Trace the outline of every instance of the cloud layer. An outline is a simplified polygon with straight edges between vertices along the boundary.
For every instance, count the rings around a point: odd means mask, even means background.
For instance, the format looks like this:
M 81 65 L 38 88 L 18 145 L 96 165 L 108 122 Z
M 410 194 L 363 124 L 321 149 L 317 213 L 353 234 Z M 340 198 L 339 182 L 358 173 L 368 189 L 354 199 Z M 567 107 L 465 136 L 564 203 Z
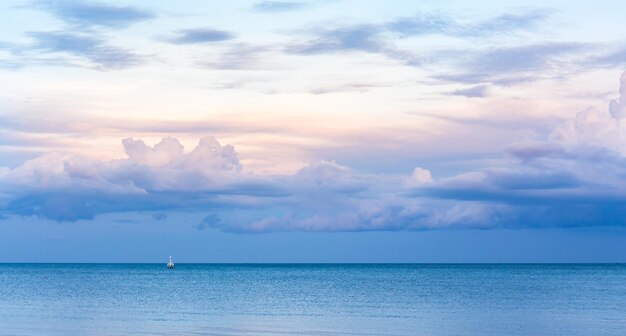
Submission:
M 289 175 L 260 175 L 244 171 L 233 146 L 220 144 L 213 136 L 204 138 L 188 153 L 176 138 L 166 138 L 152 147 L 142 141 L 129 138 L 122 141 L 128 158 L 109 161 L 100 161 L 65 153 L 49 153 L 28 161 L 13 169 L 0 169 L 0 203 L 2 216 L 34 216 L 60 221 L 90 219 L 102 213 L 143 211 L 152 213 L 155 219 L 168 220 L 164 212 L 189 211 L 207 214 L 195 227 L 202 230 L 211 228 L 234 232 L 305 231 L 419 230 L 453 227 L 520 227 L 626 225 L 626 174 L 622 171 L 626 161 L 626 132 L 619 111 L 625 92 L 621 91 L 621 97 L 612 101 L 609 108 L 603 111 L 591 107 L 580 112 L 572 119 L 559 124 L 543 139 L 511 144 L 499 165 L 437 178 L 426 168 L 418 167 L 405 176 L 363 174 L 331 161 L 314 162 Z M 622 76 L 622 90 L 626 85 L 626 76 Z
M 199 19 L 199 26 L 189 28 L 183 20 L 178 26 L 149 34 L 143 29 L 128 34 L 128 30 L 156 20 L 171 20 L 175 17 L 186 17 L 135 6 L 67 0 L 50 2 L 38 1 L 18 8 L 43 13 L 59 22 L 61 27 L 54 30 L 37 29 L 27 30 L 14 42 L 0 41 L 0 68 L 13 69 L 28 66 L 70 66 L 101 70 L 124 70 L 151 63 L 172 66 L 183 64 L 203 69 L 228 70 L 276 70 L 284 68 L 285 58 L 348 54 L 352 58 L 375 54 L 389 61 L 389 66 L 410 66 L 427 72 L 428 79 L 442 85 L 453 83 L 470 86 L 449 92 L 453 95 L 469 97 L 485 97 L 488 85 L 507 86 L 557 78 L 564 73 L 624 65 L 624 46 L 618 43 L 600 45 L 578 42 L 524 38 L 543 26 L 548 27 L 556 11 L 544 8 L 510 9 L 475 19 L 468 19 L 452 12 L 421 12 L 372 20 L 353 21 L 338 19 L 328 22 L 299 23 L 295 26 L 271 31 L 272 38 L 261 42 L 257 39 L 245 40 L 261 29 L 250 23 L 251 31 L 242 32 L 217 26 L 204 27 Z M 322 5 L 297 1 L 259 1 L 252 6 L 253 15 L 258 18 L 265 17 L 258 13 L 296 12 L 310 19 L 304 11 Z M 181 56 L 177 51 L 153 42 L 167 42 L 177 47 L 198 48 Z M 115 38 L 133 41 L 125 47 L 117 46 Z M 318 93 L 319 88 L 308 88 L 307 92 Z M 23 37 L 29 37 L 33 43 L 23 43 Z M 323 89 L 325 93 L 346 91 Z M 243 84 L 239 83 L 229 88 L 241 88 Z M 430 39 L 443 41 L 431 45 Z M 215 47 L 206 55 L 208 45 Z M 9 53 L 7 59 L 2 58 L 2 52 Z M 509 39 L 522 41 L 509 43 Z M 211 10 L 199 5 L 205 11 Z

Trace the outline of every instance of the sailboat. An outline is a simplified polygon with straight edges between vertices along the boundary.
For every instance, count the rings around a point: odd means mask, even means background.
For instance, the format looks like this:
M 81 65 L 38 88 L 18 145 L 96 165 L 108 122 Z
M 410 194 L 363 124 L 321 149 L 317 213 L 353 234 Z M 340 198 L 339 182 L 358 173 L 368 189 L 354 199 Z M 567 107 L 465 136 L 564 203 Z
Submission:
M 168 269 L 172 269 L 174 268 L 174 264 L 172 260 L 172 256 L 169 257 L 169 262 L 167 263 L 167 267 Z

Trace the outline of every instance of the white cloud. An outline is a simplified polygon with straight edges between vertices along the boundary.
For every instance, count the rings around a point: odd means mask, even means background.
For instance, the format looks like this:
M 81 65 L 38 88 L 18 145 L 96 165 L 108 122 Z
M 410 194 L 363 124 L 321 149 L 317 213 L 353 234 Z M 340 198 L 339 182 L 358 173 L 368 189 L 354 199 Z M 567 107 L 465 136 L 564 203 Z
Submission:
M 428 184 L 433 182 L 432 174 L 429 170 L 420 167 L 416 167 L 413 171 L 411 176 L 406 182 L 406 187 L 419 187 L 417 186 Z
M 621 119 L 626 117 L 626 72 L 623 72 L 620 79 L 620 99 L 611 100 L 609 107 L 610 114 L 616 119 Z
M 574 120 L 569 120 L 558 126 L 550 133 L 549 140 L 562 145 L 567 146 L 583 145 L 588 146 L 600 146 L 609 148 L 620 151 L 620 145 L 624 140 L 624 129 L 619 125 L 618 121 L 605 111 L 601 111 L 594 107 L 589 107 L 578 113 Z
M 135 140 L 131 138 L 122 139 L 125 151 L 131 161 L 147 165 L 153 167 L 163 166 L 181 158 L 183 155 L 184 148 L 177 139 L 171 138 L 166 138 L 152 148 L 148 146 L 141 140 Z

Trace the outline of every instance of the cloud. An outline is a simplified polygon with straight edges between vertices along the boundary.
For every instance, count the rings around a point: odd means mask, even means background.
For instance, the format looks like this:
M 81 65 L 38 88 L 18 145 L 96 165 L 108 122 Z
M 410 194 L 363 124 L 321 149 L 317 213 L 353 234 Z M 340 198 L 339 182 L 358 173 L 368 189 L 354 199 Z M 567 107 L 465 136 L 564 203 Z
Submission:
M 378 192 L 389 187 L 379 184 L 379 179 L 373 176 L 359 174 L 346 167 L 331 161 L 314 162 L 291 175 L 261 176 L 242 172 L 240 163 L 232 146 L 223 146 L 212 137 L 202 138 L 197 147 L 185 153 L 176 139 L 168 138 L 151 147 L 139 140 L 125 139 L 123 142 L 128 158 L 104 162 L 66 153 L 49 153 L 28 161 L 13 169 L 7 169 L 0 178 L 0 200 L 0 211 L 9 215 L 32 216 L 58 221 L 89 220 L 100 214 L 145 211 L 159 214 L 171 211 L 211 212 L 196 228 L 200 229 L 215 228 L 226 231 L 243 232 L 256 232 L 294 230 L 325 231 L 398 229 L 397 216 L 410 216 L 396 200 L 388 202 L 377 199 Z
M 497 48 L 480 51 L 463 51 L 461 55 L 459 51 L 441 53 L 441 59 L 450 61 L 460 70 L 455 74 L 435 75 L 434 78 L 445 81 L 464 83 L 468 84 L 489 83 L 494 85 L 507 86 L 534 81 L 544 78 L 552 78 L 558 76 L 561 66 L 568 63 L 568 56 L 579 55 L 589 52 L 590 47 L 584 44 L 559 42 Z
M 220 70 L 240 70 L 245 69 L 252 70 L 267 67 L 265 60 L 264 54 L 271 52 L 271 48 L 264 46 L 253 45 L 240 43 L 230 45 L 213 60 L 203 60 L 196 63 L 200 66 Z
M 260 1 L 253 6 L 253 10 L 260 12 L 270 12 L 268 13 L 291 11 L 300 9 L 306 6 L 306 3 L 287 1 Z
M 60 1 L 36 1 L 31 7 L 23 6 L 21 8 L 34 8 L 48 12 L 65 23 L 66 27 L 61 31 L 38 32 L 30 32 L 26 34 L 35 42 L 29 45 L 14 45 L 7 47 L 0 44 L 0 49 L 8 50 L 16 60 L 0 61 L 0 67 L 11 68 L 18 68 L 29 65 L 77 66 L 82 67 L 90 67 L 102 70 L 118 70 L 140 65 L 145 63 L 145 58 L 128 49 L 114 46 L 108 43 L 97 31 L 102 28 L 113 29 L 125 28 L 133 24 L 151 19 L 157 16 L 151 11 L 131 6 L 119 6 L 96 2 L 62 0 Z
M 281 193 L 278 186 L 270 185 L 261 180 L 241 175 L 241 166 L 232 146 L 223 146 L 213 138 L 201 138 L 197 147 L 187 153 L 182 153 L 182 148 L 176 139 L 167 138 L 153 147 L 149 147 L 139 140 L 124 139 L 124 144 L 129 157 L 122 160 L 100 161 L 65 153 L 49 153 L 28 161 L 0 176 L 0 194 L 11 193 L 9 199 L 4 201 L 5 209 L 18 215 L 34 215 L 55 220 L 68 220 L 89 219 L 100 213 L 151 210 L 161 211 L 172 208 L 183 209 L 204 206 L 221 206 L 232 203 L 246 204 L 246 200 L 234 202 L 241 195 L 260 197 L 273 197 Z
M 350 52 L 363 52 L 375 54 L 380 54 L 392 59 L 398 60 L 408 65 L 418 65 L 422 63 L 421 58 L 412 52 L 400 49 L 387 42 L 383 35 L 386 31 L 378 25 L 362 24 L 310 32 L 314 37 L 303 43 L 297 43 L 287 46 L 285 51 L 292 54 L 309 55 Z
M 535 9 L 526 12 L 510 13 L 506 13 L 466 27 L 456 33 L 463 35 L 471 35 L 480 36 L 492 34 L 505 34 L 514 31 L 526 30 L 531 29 L 545 22 L 551 15 L 553 11 L 549 9 Z
M 152 147 L 140 140 L 123 139 L 127 158 L 108 161 L 95 160 L 67 153 L 49 153 L 27 161 L 15 168 L 0 169 L 0 214 L 7 216 L 32 216 L 59 221 L 89 220 L 101 214 L 131 212 L 165 213 L 176 212 L 196 213 L 204 218 L 195 227 L 201 230 L 214 229 L 231 232 L 258 233 L 273 231 L 388 231 L 451 228 L 614 226 L 626 226 L 626 132 L 619 116 L 606 109 L 587 108 L 557 125 L 547 134 L 527 142 L 510 144 L 502 157 L 478 168 L 448 176 L 417 166 L 410 174 L 392 175 L 363 173 L 334 161 L 314 161 L 292 174 L 255 174 L 244 170 L 233 146 L 222 145 L 213 137 L 202 138 L 196 147 L 187 152 L 175 138 L 166 138 Z
M 405 185 L 409 187 L 417 187 L 428 184 L 433 183 L 432 173 L 427 169 L 419 167 L 415 167 L 413 171 L 411 177 L 406 181 Z
M 483 37 L 493 35 L 504 34 L 531 29 L 548 18 L 552 11 L 539 9 L 530 11 L 512 14 L 503 14 L 483 21 L 464 23 L 446 15 L 436 14 L 419 14 L 412 17 L 406 17 L 379 24 L 360 24 L 342 25 L 331 28 L 325 27 L 304 31 L 313 38 L 292 44 L 286 47 L 286 52 L 304 55 L 311 55 L 346 52 L 363 52 L 382 55 L 410 66 L 420 66 L 432 61 L 431 57 L 398 47 L 392 42 L 399 33 L 401 37 L 416 37 L 426 35 L 442 35 L 454 37 Z M 530 67 L 546 59 L 543 55 L 560 53 L 558 49 L 566 49 L 566 44 L 555 45 L 533 46 L 528 50 L 517 48 L 495 50 L 478 55 L 474 59 L 463 66 L 470 66 L 482 71 L 487 70 L 491 72 L 500 71 L 495 67 L 502 67 L 506 62 L 513 67 Z M 456 55 L 436 55 L 440 60 L 446 58 L 453 60 L 460 57 Z M 464 75 L 485 78 L 488 74 L 482 73 Z M 487 66 L 492 62 L 496 62 L 492 67 Z M 465 58 L 466 50 L 461 58 Z M 472 79 L 472 83 L 478 82 Z
M 337 28 L 314 33 L 318 35 L 306 43 L 292 46 L 288 51 L 299 54 L 315 54 L 330 53 L 344 51 L 362 51 L 375 53 L 383 51 L 384 46 L 384 42 L 378 35 L 383 31 L 379 26 L 364 24 Z
M 620 98 L 618 99 L 611 100 L 609 106 L 609 111 L 611 115 L 614 119 L 623 119 L 626 115 L 626 72 L 621 75 L 620 91 L 619 89 L 620 94 Z
M 528 166 L 524 167 L 499 167 L 487 168 L 480 171 L 466 173 L 450 178 L 444 179 L 428 186 L 420 188 L 416 193 L 442 199 L 497 202 L 513 205 L 526 204 L 543 204 L 553 202 L 575 202 L 582 199 L 578 189 L 583 186 L 583 182 L 573 172 L 561 171 L 551 167 L 542 169 L 535 167 Z
M 368 182 L 362 177 L 355 173 L 347 167 L 340 165 L 333 161 L 319 161 L 310 164 L 300 169 L 294 176 L 297 183 L 293 183 L 300 188 L 312 190 L 319 192 L 346 193 L 353 193 L 365 190 Z
M 297 31 L 297 40 L 284 46 L 284 52 L 300 55 L 344 54 L 366 53 L 380 55 L 405 65 L 420 67 L 433 64 L 446 67 L 446 74 L 433 73 L 431 77 L 439 81 L 472 84 L 473 87 L 450 92 L 451 95 L 470 97 L 486 97 L 489 86 L 512 86 L 547 79 L 560 78 L 567 69 L 580 69 L 618 63 L 624 54 L 620 51 L 600 57 L 592 55 L 597 52 L 597 46 L 587 43 L 559 42 L 540 42 L 522 45 L 502 45 L 501 41 L 497 43 L 487 43 L 490 47 L 484 48 L 484 41 L 493 42 L 490 38 L 497 38 L 506 35 L 528 32 L 546 23 L 554 12 L 550 9 L 533 9 L 511 13 L 505 13 L 479 21 L 464 21 L 449 15 L 439 14 L 420 14 L 379 23 L 356 23 L 325 26 Z M 430 35 L 437 35 L 460 39 L 476 38 L 482 39 L 476 46 L 459 50 L 453 49 L 447 50 L 438 48 L 418 49 L 402 46 L 401 39 L 425 37 Z
M 551 144 L 543 142 L 527 142 L 515 144 L 508 146 L 507 151 L 514 156 L 522 160 L 527 161 L 533 160 L 538 158 L 552 156 L 560 157 L 568 155 L 563 147 L 557 144 Z
M 619 153 L 625 153 L 622 147 L 624 140 L 624 132 L 620 123 L 617 123 L 619 115 L 614 116 L 606 111 L 601 111 L 594 107 L 590 107 L 577 113 L 574 119 L 569 120 L 554 128 L 550 135 L 551 144 L 557 144 L 570 151 L 570 155 L 577 154 L 572 152 L 574 148 L 578 154 L 583 154 L 592 151 L 598 152 L 607 150 Z M 610 106 L 616 105 L 611 102 Z
M 353 83 L 349 83 L 315 88 L 309 91 L 309 93 L 317 95 L 326 94 L 337 93 L 352 92 L 356 92 L 363 93 L 371 91 L 372 89 L 390 87 L 394 85 L 390 83 L 361 83 L 355 82 Z
M 226 31 L 207 28 L 198 28 L 194 29 L 186 29 L 177 31 L 175 36 L 164 39 L 167 41 L 174 44 L 194 44 L 211 43 L 229 40 L 236 38 L 234 34 Z
M 450 92 L 451 95 L 457 96 L 461 96 L 471 98 L 477 98 L 486 97 L 489 86 L 487 85 L 477 85 L 465 89 L 461 89 Z
M 419 14 L 412 17 L 401 18 L 388 23 L 386 26 L 389 30 L 399 33 L 407 37 L 427 35 L 441 35 L 465 37 L 471 36 L 482 37 L 489 35 L 496 35 L 531 29 L 543 22 L 549 17 L 552 11 L 544 9 L 537 9 L 518 13 L 507 13 L 481 21 L 463 23 L 451 17 L 439 14 Z
M 616 48 L 612 45 L 606 45 L 602 47 L 602 52 L 589 58 L 582 63 L 589 68 L 619 68 L 626 64 L 626 47 L 623 46 Z
M 211 213 L 205 217 L 198 223 L 195 225 L 196 229 L 201 230 L 218 227 L 221 221 L 220 217 L 216 214 L 215 213 Z
M 124 28 L 132 24 L 154 18 L 156 15 L 150 11 L 130 6 L 118 6 L 95 2 L 89 2 L 66 0 L 68 1 L 46 1 L 36 2 L 36 7 L 47 11 L 66 23 L 74 26 L 87 27 Z
M 467 65 L 471 66 L 474 71 L 489 74 L 495 73 L 525 71 L 532 70 L 541 70 L 546 68 L 551 65 L 555 61 L 553 57 L 580 51 L 584 46 L 577 43 L 548 43 L 544 44 L 540 44 L 500 48 L 495 49 L 479 54 L 477 58 L 469 61 Z
M 540 132 L 547 132 L 551 131 L 555 124 L 562 120 L 553 117 L 533 118 L 529 118 L 523 114 L 514 114 L 498 115 L 486 117 L 482 116 L 468 117 L 458 116 L 454 114 L 449 114 L 433 113 L 418 111 L 412 111 L 406 113 L 419 117 L 430 118 L 464 126 L 489 128 L 499 130 L 512 130 L 531 129 Z
M 22 49 L 28 51 L 35 51 L 46 54 L 67 54 L 78 57 L 89 62 L 90 65 L 104 70 L 114 69 L 122 69 L 143 64 L 142 57 L 126 49 L 112 46 L 101 39 L 92 35 L 64 32 L 32 32 L 28 35 L 34 40 L 34 44 Z
M 418 15 L 408 18 L 402 18 L 391 22 L 386 25 L 388 29 L 394 32 L 400 33 L 405 36 L 418 36 L 432 34 L 444 34 L 442 35 L 454 34 L 461 29 L 460 28 L 455 21 L 449 17 L 440 15 Z
M 475 202 L 488 206 L 501 206 L 499 213 L 507 218 L 506 225 L 513 226 L 579 226 L 602 225 L 626 225 L 626 191 L 626 176 L 622 168 L 626 163 L 626 130 L 620 120 L 622 116 L 616 109 L 622 103 L 620 99 L 612 101 L 607 112 L 591 107 L 577 113 L 574 119 L 565 121 L 555 127 L 544 140 L 513 144 L 507 150 L 515 158 L 498 166 L 489 167 L 438 180 L 428 185 L 413 189 L 413 195 L 433 199 Z
M 7 50 L 15 60 L 0 60 L 0 67 L 14 69 L 30 65 L 67 66 L 89 67 L 102 70 L 117 70 L 137 66 L 145 63 L 145 58 L 128 49 L 110 45 L 100 32 L 98 28 L 117 29 L 125 28 L 135 23 L 151 19 L 157 16 L 153 12 L 130 6 L 119 6 L 96 2 L 88 2 L 68 0 L 59 1 L 37 1 L 31 6 L 22 6 L 22 8 L 33 8 L 43 10 L 63 21 L 66 25 L 63 30 L 42 32 L 28 32 L 27 36 L 33 40 L 33 44 L 13 44 L 7 45 L 0 42 L 0 50 Z
M 14 169 L 7 171 L 0 180 L 0 193 L 10 195 L 0 203 L 0 210 L 8 215 L 33 216 L 58 221 L 90 220 L 101 214 L 144 211 L 155 213 L 154 218 L 158 220 L 164 212 L 175 211 L 210 213 L 194 227 L 201 230 L 216 229 L 231 232 L 249 233 L 275 231 L 358 231 L 381 230 L 416 230 L 442 227 L 478 225 L 479 214 L 491 211 L 480 205 L 460 202 L 445 207 L 422 200 L 402 196 L 398 191 L 405 190 L 402 181 L 387 177 L 361 174 L 332 161 L 313 162 L 291 175 L 261 176 L 243 173 L 233 147 L 220 145 L 214 138 L 203 138 L 195 149 L 181 155 L 178 140 L 167 138 L 154 146 L 148 146 L 138 140 L 124 140 L 128 159 L 99 161 L 64 153 L 50 153 L 29 161 Z M 412 179 L 425 185 L 430 184 L 427 170 L 416 169 Z
M 157 167 L 172 163 L 174 161 L 182 158 L 184 148 L 177 139 L 167 137 L 153 147 L 149 147 L 142 140 L 135 140 L 131 138 L 122 139 L 125 151 L 131 161 L 137 162 L 152 167 Z

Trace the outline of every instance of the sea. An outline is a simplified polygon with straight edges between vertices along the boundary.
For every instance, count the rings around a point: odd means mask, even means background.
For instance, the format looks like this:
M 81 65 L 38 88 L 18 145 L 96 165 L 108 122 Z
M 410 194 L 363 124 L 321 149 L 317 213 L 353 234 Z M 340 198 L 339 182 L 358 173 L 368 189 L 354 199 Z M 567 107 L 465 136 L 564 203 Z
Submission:
M 619 335 L 626 336 L 626 264 L 179 264 L 171 271 L 163 264 L 0 264 L 0 335 L 351 335 L 393 336 L 398 335 Z

